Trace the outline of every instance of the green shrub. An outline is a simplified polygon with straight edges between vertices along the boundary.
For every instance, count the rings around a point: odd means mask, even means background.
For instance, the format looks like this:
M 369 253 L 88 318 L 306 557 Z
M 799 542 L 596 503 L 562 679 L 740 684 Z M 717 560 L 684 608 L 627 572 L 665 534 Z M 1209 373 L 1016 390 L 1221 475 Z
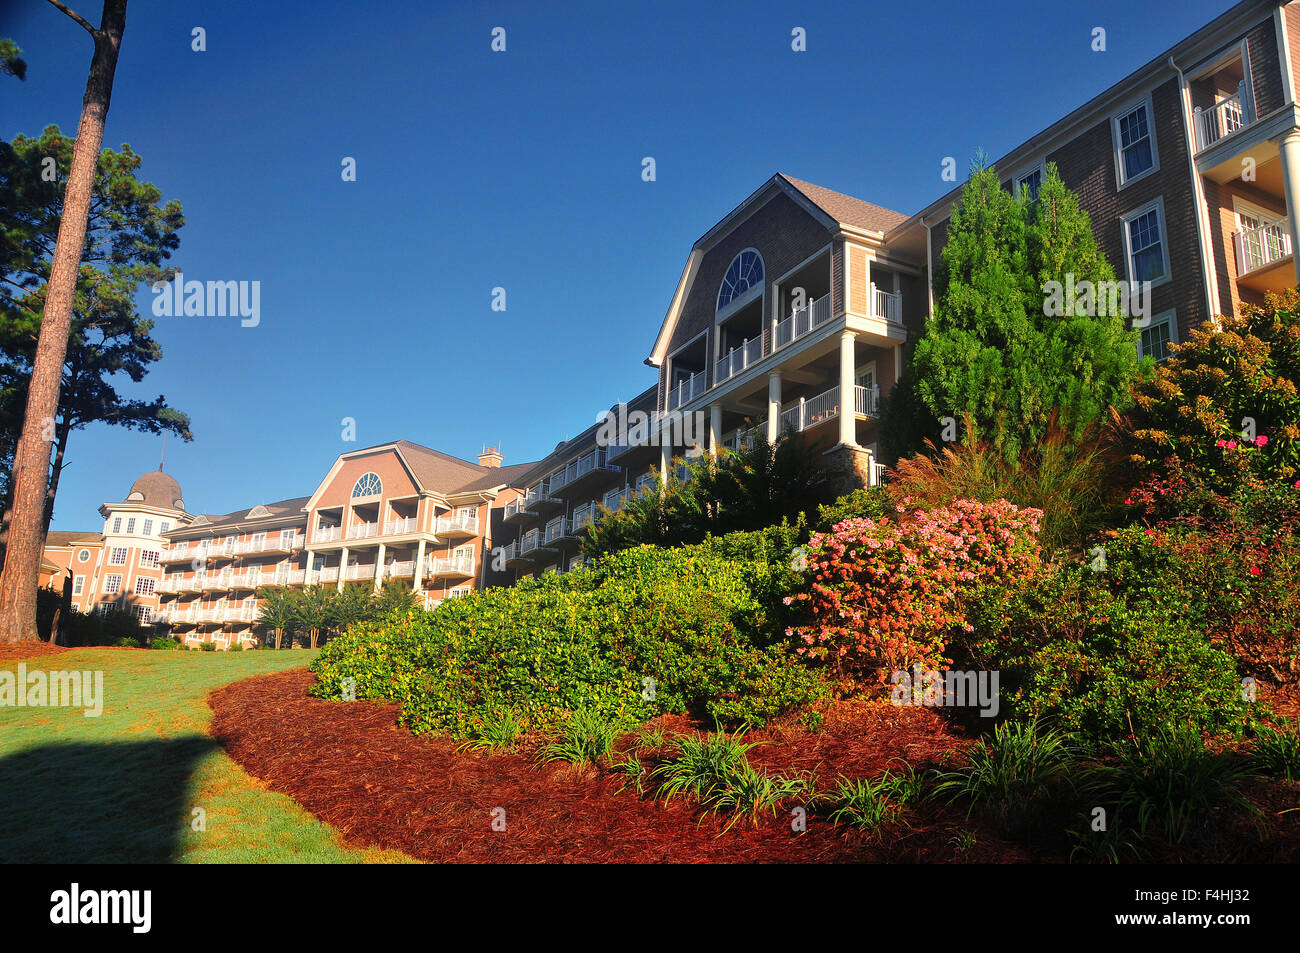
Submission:
M 509 750 L 513 748 L 522 732 L 522 727 L 512 711 L 506 710 L 499 712 L 490 712 L 485 715 L 479 727 L 477 736 L 461 746 L 467 750 Z
M 1286 730 L 1280 730 L 1267 726 L 1260 728 L 1251 757 L 1252 766 L 1261 774 L 1283 778 L 1290 783 L 1300 779 L 1300 718 L 1296 724 Z
M 996 726 L 990 739 L 982 741 L 970 749 L 968 765 L 964 768 L 939 773 L 933 792 L 936 796 L 967 800 L 972 808 L 983 803 L 1004 816 L 1024 807 L 1029 801 L 1047 794 L 1059 783 L 1069 783 L 1076 753 L 1066 736 L 1057 730 L 1043 728 L 1037 721 L 1005 722 Z
M 1184 726 L 1173 728 L 1162 725 L 1143 737 L 1118 743 L 1113 748 L 1118 763 L 1097 769 L 1084 786 L 1089 795 L 1111 808 L 1113 823 L 1132 823 L 1140 835 L 1155 832 L 1171 844 L 1181 844 L 1189 833 L 1208 824 L 1219 811 L 1257 816 L 1259 811 L 1242 793 L 1241 784 L 1247 772 L 1243 758 L 1233 753 L 1207 750 L 1198 731 Z
M 825 695 L 824 682 L 790 657 L 756 593 L 773 586 L 772 574 L 788 572 L 786 567 L 726 560 L 703 545 L 670 550 L 639 546 L 602 559 L 593 571 L 543 577 L 509 589 L 491 589 L 446 602 L 434 614 L 415 611 L 357 625 L 324 648 L 311 667 L 319 680 L 313 691 L 322 697 L 340 697 L 344 678 L 355 678 L 357 698 L 393 699 L 403 704 L 402 722 L 417 732 L 436 730 L 467 738 L 482 737 L 485 721 L 501 710 L 513 710 L 523 730 L 554 733 L 568 723 L 570 712 L 584 711 L 603 722 L 626 727 L 660 712 L 689 713 L 729 723 L 760 722 Z
M 830 533 L 835 525 L 849 519 L 867 519 L 876 520 L 894 513 L 894 505 L 884 485 L 867 488 L 860 488 L 838 498 L 833 502 L 818 507 L 818 518 L 816 528 L 818 532 Z
M 173 650 L 179 647 L 176 640 L 169 636 L 155 636 L 150 643 L 150 648 L 157 650 Z
M 849 779 L 841 776 L 836 792 L 831 799 L 839 806 L 829 815 L 832 823 L 849 825 L 866 830 L 873 830 L 896 819 L 904 806 L 915 799 L 921 791 L 921 783 L 911 766 L 906 766 L 904 770 L 896 774 L 887 770 L 877 779 Z
M 200 643 L 200 650 L 204 652 L 215 652 L 216 648 L 215 643 L 208 641 Z
M 540 752 L 543 763 L 564 762 L 581 765 L 595 764 L 609 755 L 624 726 L 606 721 L 596 713 L 581 709 L 572 713 L 556 740 L 544 746 Z
M 123 637 L 118 640 L 117 644 L 119 647 L 140 648 L 142 647 L 142 643 L 141 639 L 134 637 Z
M 1001 714 L 1019 719 L 1048 717 L 1063 730 L 1093 738 L 1119 738 L 1133 731 L 1145 732 L 1167 722 L 1188 723 L 1205 732 L 1240 732 L 1252 718 L 1250 704 L 1244 699 L 1236 660 L 1208 633 L 1200 611 L 1190 607 L 1177 574 L 1179 561 L 1141 532 L 1126 531 L 1105 545 L 1105 570 L 1093 569 L 1099 562 L 1059 565 L 1026 585 L 986 590 L 969 613 L 975 632 L 953 648 L 959 665 L 999 671 Z

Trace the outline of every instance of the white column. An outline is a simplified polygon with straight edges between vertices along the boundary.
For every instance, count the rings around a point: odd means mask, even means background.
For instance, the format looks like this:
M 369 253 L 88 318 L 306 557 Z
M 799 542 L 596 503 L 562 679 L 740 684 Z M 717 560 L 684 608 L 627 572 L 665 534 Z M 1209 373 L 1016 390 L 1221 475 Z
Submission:
M 1287 209 L 1288 228 L 1293 252 L 1293 264 L 1297 283 L 1300 283 L 1300 129 L 1292 128 L 1280 140 L 1280 154 L 1282 165 L 1284 192 Z
M 712 404 L 709 409 L 710 415 L 708 441 L 708 449 L 710 453 L 716 455 L 719 451 L 721 443 L 721 429 L 722 409 L 720 404 Z
M 846 446 L 856 446 L 856 400 L 855 381 L 856 359 L 855 348 L 856 336 L 853 331 L 844 330 L 840 338 L 840 366 L 839 383 L 840 391 L 839 444 Z
M 336 588 L 341 592 L 344 584 L 344 577 L 348 563 L 349 551 L 346 547 L 341 550 Z
M 779 421 L 781 410 L 781 400 L 782 384 L 780 372 L 769 373 L 767 434 L 768 444 L 775 443 L 778 435 Z
M 426 541 L 422 538 L 418 543 L 416 562 L 414 573 L 413 589 L 418 593 L 421 589 L 423 578 L 424 563 L 426 556 Z
M 663 442 L 663 430 L 660 433 L 661 442 L 660 453 L 660 471 L 662 480 L 666 483 L 668 479 L 672 455 L 672 446 L 670 442 Z
M 386 544 L 380 543 L 378 549 L 374 579 L 374 591 L 378 592 L 382 585 L 383 580 L 384 564 L 386 553 Z

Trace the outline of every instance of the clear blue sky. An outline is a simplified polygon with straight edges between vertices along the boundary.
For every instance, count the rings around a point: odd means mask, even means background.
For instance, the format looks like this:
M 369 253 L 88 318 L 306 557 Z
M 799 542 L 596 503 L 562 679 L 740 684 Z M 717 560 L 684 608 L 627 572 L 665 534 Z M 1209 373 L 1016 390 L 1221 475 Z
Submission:
M 168 441 L 166 469 L 179 479 L 191 512 L 221 512 L 310 492 L 339 452 L 403 437 L 472 459 L 483 443 L 500 444 L 509 463 L 536 459 L 589 424 L 598 410 L 654 382 L 644 363 L 692 243 L 777 170 L 911 214 L 941 194 L 940 159 L 955 155 L 962 170 L 978 147 L 999 156 L 1229 8 L 1229 0 L 865 4 L 768 2 L 627 4 L 131 1 L 105 144 L 130 143 L 145 161 L 140 175 L 183 203 L 187 221 L 175 259 L 188 278 L 261 281 L 261 325 L 245 329 L 233 318 L 160 318 L 155 331 L 165 356 L 132 395 L 165 397 L 191 416 L 195 442 Z M 29 64 L 27 82 L 0 82 L 0 135 L 36 134 L 49 123 L 74 132 L 90 57 L 89 36 L 43 0 L 0 0 L 0 34 L 17 40 Z M 96 529 L 100 502 L 122 499 L 135 476 L 157 465 L 161 439 L 98 426 L 73 434 L 53 528 Z M 98 0 L 71 0 L 70 6 L 98 23 Z M 806 28 L 808 52 L 790 51 L 792 28 Z M 357 159 L 358 182 L 340 181 L 344 156 Z M 1107 52 L 1089 49 L 1094 26 L 1107 28 Z M 507 52 L 490 51 L 491 29 L 507 30 Z M 207 52 L 190 51 L 194 26 L 206 28 Z M 657 161 L 657 182 L 641 181 L 642 157 Z M 356 418 L 357 443 L 342 441 L 343 417 Z M 508 292 L 504 314 L 489 307 L 496 285 Z

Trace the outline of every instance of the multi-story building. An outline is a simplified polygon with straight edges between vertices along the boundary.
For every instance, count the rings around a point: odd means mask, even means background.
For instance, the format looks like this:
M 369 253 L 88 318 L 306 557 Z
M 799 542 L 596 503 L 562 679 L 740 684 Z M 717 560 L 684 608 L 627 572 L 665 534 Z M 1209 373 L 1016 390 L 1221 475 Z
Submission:
M 848 481 L 868 485 L 882 479 L 879 438 L 880 402 L 901 375 L 909 347 L 934 308 L 933 277 L 959 186 L 911 216 L 778 173 L 694 243 L 646 363 L 658 370 L 658 385 L 611 409 L 618 425 L 601 421 L 536 463 L 502 467 L 500 454 L 486 453 L 475 464 L 405 441 L 343 454 L 312 495 L 219 516 L 188 517 L 174 481 L 160 473 L 143 476 L 123 503 L 101 507 L 106 523 L 100 539 L 53 533 L 46 558 L 69 569 L 79 607 L 125 596 L 150 613 L 156 608 L 191 639 L 254 637 L 257 585 L 368 584 L 407 578 L 429 605 L 477 587 L 575 567 L 581 535 L 602 505 L 615 510 L 681 454 L 747 446 L 758 431 L 772 440 L 789 433 Z M 1007 189 L 1037 191 L 1050 161 L 1090 216 L 1095 237 L 1122 280 L 1147 288 L 1138 349 L 1159 359 L 1194 326 L 1300 281 L 1300 214 L 1291 214 L 1300 198 L 1300 3 L 1244 0 L 1218 18 L 995 161 Z
M 102 532 L 51 532 L 46 542 L 45 557 L 55 569 L 49 575 L 49 584 L 66 593 L 72 606 L 83 612 L 101 611 L 111 606 L 131 609 L 145 622 L 154 621 L 158 612 L 162 569 L 162 555 L 167 547 L 166 533 L 189 522 L 178 482 L 160 469 L 146 473 L 136 480 L 123 501 L 102 504 L 99 511 L 104 520 Z

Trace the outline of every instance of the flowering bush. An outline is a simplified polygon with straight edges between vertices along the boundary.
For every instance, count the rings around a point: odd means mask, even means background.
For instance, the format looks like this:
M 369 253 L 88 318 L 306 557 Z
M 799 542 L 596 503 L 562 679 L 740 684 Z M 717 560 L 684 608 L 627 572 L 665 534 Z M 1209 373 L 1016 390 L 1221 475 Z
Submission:
M 803 612 L 804 623 L 787 630 L 802 655 L 826 660 L 837 673 L 868 674 L 874 669 L 879 677 L 914 664 L 940 664 L 950 632 L 971 629 L 964 615 L 964 597 L 985 584 L 1023 578 L 1035 572 L 1039 564 L 1038 530 L 1041 510 L 1020 508 L 1002 499 L 987 503 L 958 499 L 948 506 L 909 512 L 904 504 L 897 505 L 898 519 L 848 519 L 834 526 L 830 533 L 813 535 L 807 550 L 805 587 L 785 601 Z

